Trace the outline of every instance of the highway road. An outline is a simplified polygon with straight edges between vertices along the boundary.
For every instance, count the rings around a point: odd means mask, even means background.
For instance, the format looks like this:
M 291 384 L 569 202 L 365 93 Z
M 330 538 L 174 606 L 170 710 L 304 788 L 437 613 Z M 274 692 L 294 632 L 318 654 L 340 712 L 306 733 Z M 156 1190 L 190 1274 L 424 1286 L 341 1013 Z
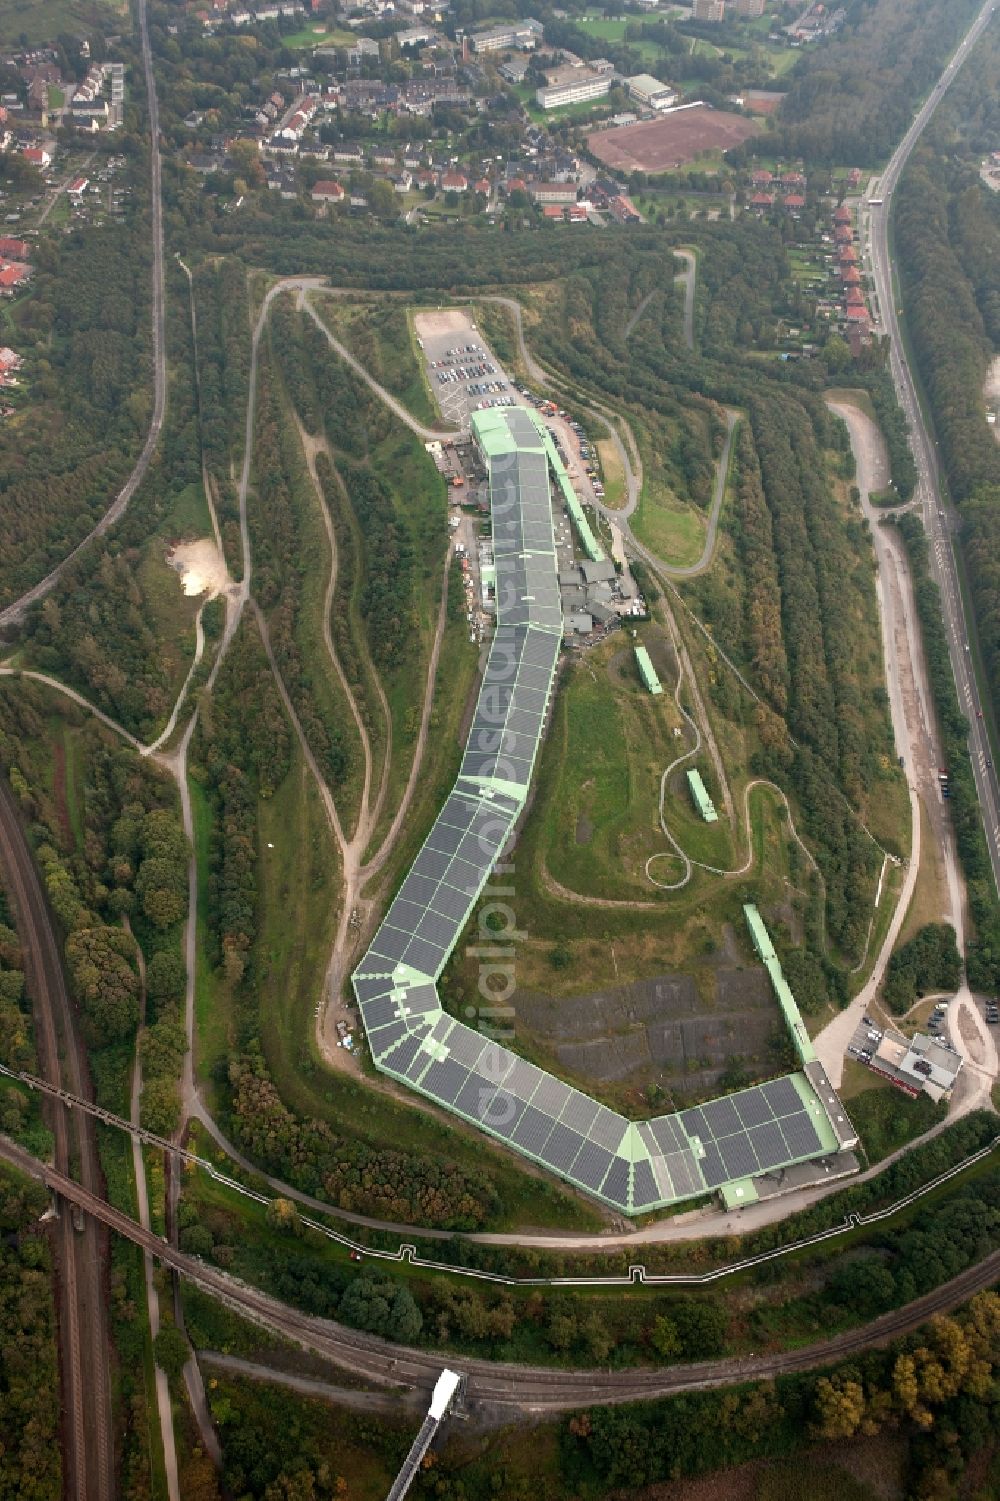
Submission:
M 781 1352 L 679 1365 L 614 1371 L 603 1369 L 571 1371 L 449 1356 L 449 1365 L 465 1374 L 471 1408 L 495 1413 L 555 1413 L 597 1403 L 624 1403 L 810 1370 L 884 1344 L 919 1327 L 935 1314 L 950 1310 L 1000 1280 L 1000 1250 L 925 1296 L 866 1325 L 804 1347 Z M 6 1139 L 0 1138 L 0 1159 L 43 1182 L 67 1202 L 74 1203 L 234 1309 L 361 1378 L 378 1385 L 429 1392 L 442 1367 L 442 1355 L 409 1348 L 300 1312 L 175 1248 L 102 1199 Z
M 107 1235 L 97 1220 L 86 1219 L 82 1233 L 77 1231 L 65 1204 L 54 1234 L 58 1275 L 57 1297 L 64 1433 L 63 1454 L 65 1495 L 72 1501 L 110 1501 L 115 1491 L 105 1278 L 108 1258 Z M 59 949 L 40 882 L 6 780 L 0 776 L 0 864 L 11 898 L 25 962 L 27 988 L 34 1007 L 36 1044 L 41 1072 L 48 1082 L 83 1096 L 87 1086 L 85 1056 L 75 1029 Z M 74 1160 L 86 1190 L 95 1197 L 103 1190 L 93 1118 L 81 1111 L 69 1113 L 58 1107 L 49 1112 L 57 1168 L 67 1171 Z
M 919 476 L 916 497 L 920 506 L 929 543 L 932 571 L 940 589 L 949 648 L 960 704 L 970 723 L 969 751 L 995 880 L 1000 890 L 1000 791 L 970 652 L 970 631 L 966 625 L 952 540 L 959 523 L 957 513 L 944 500 L 936 444 L 927 429 L 901 335 L 893 286 L 888 233 L 893 194 L 912 150 L 994 13 L 996 0 L 987 0 L 895 151 L 879 183 L 863 213 L 869 231 L 863 238 L 877 298 L 877 328 L 889 336 L 892 374 L 908 423 Z
M 139 456 L 124 485 L 93 529 L 65 558 L 40 581 L 0 612 L 0 630 L 20 621 L 29 607 L 47 595 L 55 586 L 68 566 L 92 541 L 106 533 L 122 516 L 144 477 L 160 437 L 166 406 L 165 304 L 161 175 L 158 105 L 148 31 L 146 0 L 139 0 L 137 9 L 146 93 L 150 140 L 152 259 L 152 305 L 153 407 L 148 432 Z

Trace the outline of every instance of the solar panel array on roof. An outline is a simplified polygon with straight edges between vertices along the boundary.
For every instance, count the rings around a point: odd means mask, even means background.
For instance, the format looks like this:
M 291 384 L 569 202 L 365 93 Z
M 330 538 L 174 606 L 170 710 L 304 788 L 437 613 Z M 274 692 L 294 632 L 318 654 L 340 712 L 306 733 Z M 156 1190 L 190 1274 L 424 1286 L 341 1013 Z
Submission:
M 524 626 L 509 627 L 505 624 L 498 627 L 489 656 L 459 777 L 482 782 L 492 779 L 526 791 L 543 728 L 552 679 L 561 644 L 561 635 Z
M 816 1099 L 807 1084 L 804 1097 L 787 1078 L 638 1126 L 443 1012 L 435 983 L 522 812 L 545 719 L 562 633 L 547 461 L 535 419 L 520 408 L 488 413 L 490 482 L 498 601 L 498 622 L 458 779 L 352 979 L 376 1066 L 626 1214 L 644 1212 L 819 1152 L 824 1146 L 803 1099 Z

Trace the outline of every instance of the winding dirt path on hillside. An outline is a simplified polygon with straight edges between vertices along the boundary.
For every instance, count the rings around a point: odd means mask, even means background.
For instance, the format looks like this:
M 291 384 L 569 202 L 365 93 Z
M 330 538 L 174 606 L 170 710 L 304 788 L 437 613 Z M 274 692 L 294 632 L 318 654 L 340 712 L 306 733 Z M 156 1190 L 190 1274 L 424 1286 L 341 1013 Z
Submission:
M 339 560 L 335 531 L 316 468 L 316 458 L 321 452 L 334 467 L 326 437 L 309 435 L 296 412 L 295 420 L 306 463 L 330 550 L 330 565 L 322 612 L 322 631 L 325 649 L 345 697 L 358 731 L 363 757 L 363 779 L 355 828 L 355 836 L 367 819 L 372 776 L 373 760 L 368 731 L 336 650 L 331 631 L 332 608 L 337 585 Z

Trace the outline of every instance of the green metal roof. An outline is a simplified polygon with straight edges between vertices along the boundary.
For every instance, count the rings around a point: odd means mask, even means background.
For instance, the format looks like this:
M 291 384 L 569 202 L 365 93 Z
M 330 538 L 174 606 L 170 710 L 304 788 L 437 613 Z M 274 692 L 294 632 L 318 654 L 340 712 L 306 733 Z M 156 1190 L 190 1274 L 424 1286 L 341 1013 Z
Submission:
M 744 904 L 744 912 L 752 937 L 754 945 L 768 972 L 775 993 L 793 1041 L 803 1065 L 816 1061 L 817 1056 L 791 990 L 784 976 L 770 937 L 756 907 L 752 904 Z
M 699 771 L 695 768 L 689 768 L 686 774 L 689 786 L 696 805 L 701 815 L 706 822 L 713 823 L 717 821 L 718 817 L 714 804 L 707 791 Z
M 645 647 L 637 644 L 634 649 L 638 669 L 645 685 L 651 694 L 657 695 L 662 694 L 662 686 L 648 653 Z

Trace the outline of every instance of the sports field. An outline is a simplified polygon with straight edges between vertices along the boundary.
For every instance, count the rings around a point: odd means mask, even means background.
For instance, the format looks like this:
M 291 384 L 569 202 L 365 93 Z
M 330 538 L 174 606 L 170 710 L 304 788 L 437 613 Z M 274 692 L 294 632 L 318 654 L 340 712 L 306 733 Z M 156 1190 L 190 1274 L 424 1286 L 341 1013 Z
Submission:
M 757 128 L 754 122 L 742 116 L 700 105 L 671 112 L 658 119 L 641 124 L 593 132 L 587 142 L 590 151 L 609 167 L 624 171 L 662 172 L 692 162 L 704 151 L 731 149 L 746 140 Z

